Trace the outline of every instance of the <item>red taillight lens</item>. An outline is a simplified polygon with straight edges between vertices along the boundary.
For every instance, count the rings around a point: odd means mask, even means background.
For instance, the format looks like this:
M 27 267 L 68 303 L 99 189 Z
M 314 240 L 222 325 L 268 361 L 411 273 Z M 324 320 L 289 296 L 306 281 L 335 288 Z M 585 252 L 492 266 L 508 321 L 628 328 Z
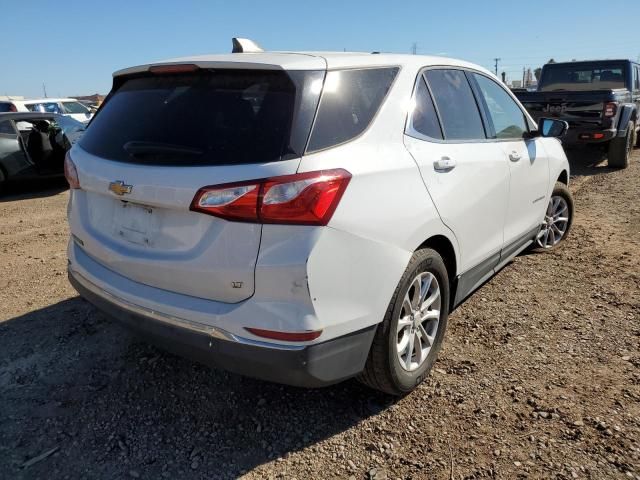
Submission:
M 78 176 L 77 170 L 70 156 L 69 152 L 66 153 L 64 164 L 64 171 L 65 177 L 68 182 L 71 189 L 80 189 L 80 184 Z
M 603 112 L 605 117 L 614 117 L 617 111 L 617 103 L 613 102 L 607 102 L 609 103 L 605 103 Z
M 310 225 L 326 225 L 333 214 L 351 178 L 350 172 L 340 169 L 290 175 L 248 182 L 207 187 L 200 189 L 192 202 L 191 210 L 209 214 L 230 220 L 258 223 Z
M 321 335 L 322 331 L 287 332 L 266 330 L 254 328 L 245 327 L 246 330 L 257 336 L 274 340 L 298 342 L 315 340 L 317 338 Z

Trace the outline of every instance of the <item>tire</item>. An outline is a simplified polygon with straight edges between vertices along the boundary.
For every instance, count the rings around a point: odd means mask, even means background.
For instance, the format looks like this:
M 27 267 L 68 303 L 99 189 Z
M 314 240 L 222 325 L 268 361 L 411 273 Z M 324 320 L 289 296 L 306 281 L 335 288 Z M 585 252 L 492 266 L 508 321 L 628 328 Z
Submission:
M 544 252 L 553 250 L 559 247 L 562 242 L 567 238 L 571 228 L 574 216 L 574 203 L 572 195 L 566 185 L 560 182 L 556 182 L 546 211 L 543 225 L 534 242 L 533 251 Z M 561 218 L 566 218 L 566 221 L 562 221 Z M 558 239 L 558 232 L 561 232 Z M 556 228 L 553 228 L 554 224 Z
M 447 270 L 441 256 L 433 249 L 421 249 L 414 253 L 393 295 L 384 318 L 378 326 L 364 370 L 358 377 L 359 381 L 372 388 L 393 395 L 405 395 L 417 387 L 428 375 L 442 345 L 448 318 L 450 287 Z M 418 304 L 414 313 L 420 311 L 420 318 L 407 315 L 405 297 L 411 301 L 416 298 L 417 284 L 425 292 L 419 296 L 427 298 L 423 303 Z M 400 345 L 405 340 L 410 343 L 412 336 L 414 349 L 401 349 L 405 352 L 404 359 L 401 358 Z M 439 299 L 435 294 L 435 288 L 439 289 Z M 436 306 L 439 313 L 436 322 L 435 317 Z M 421 321 L 422 328 L 414 326 Z
M 609 167 L 614 168 L 623 169 L 629 167 L 629 160 L 635 136 L 634 131 L 635 126 L 633 122 L 629 122 L 627 126 L 627 132 L 624 138 L 615 138 L 609 142 L 608 163 Z
M 640 131 L 636 131 L 635 134 L 635 147 L 640 148 Z M 636 120 L 636 125 L 637 127 L 638 120 Z
M 7 180 L 6 182 L 6 177 L 1 167 L 0 170 L 0 194 L 1 196 L 4 192 L 6 186 Z

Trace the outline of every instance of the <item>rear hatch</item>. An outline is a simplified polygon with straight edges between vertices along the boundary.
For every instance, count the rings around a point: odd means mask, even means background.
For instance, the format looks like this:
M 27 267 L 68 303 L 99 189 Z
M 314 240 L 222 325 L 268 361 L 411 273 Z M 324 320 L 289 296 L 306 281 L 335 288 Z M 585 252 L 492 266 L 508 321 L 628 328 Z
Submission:
M 539 92 L 517 95 L 524 106 L 536 121 L 542 117 L 555 117 L 567 121 L 572 125 L 586 125 L 601 126 L 603 122 L 603 112 L 605 103 L 615 100 L 614 92 L 610 91 L 560 92 Z
M 159 68 L 115 79 L 112 92 L 71 154 L 80 178 L 81 190 L 75 190 L 69 219 L 72 233 L 87 254 L 108 268 L 133 280 L 159 288 L 207 299 L 230 303 L 242 301 L 253 294 L 255 265 L 260 245 L 261 225 L 229 221 L 189 210 L 192 200 L 201 187 L 295 173 L 310 131 L 324 76 L 324 70 L 289 71 L 269 69 L 248 69 L 244 69 L 184 67 Z

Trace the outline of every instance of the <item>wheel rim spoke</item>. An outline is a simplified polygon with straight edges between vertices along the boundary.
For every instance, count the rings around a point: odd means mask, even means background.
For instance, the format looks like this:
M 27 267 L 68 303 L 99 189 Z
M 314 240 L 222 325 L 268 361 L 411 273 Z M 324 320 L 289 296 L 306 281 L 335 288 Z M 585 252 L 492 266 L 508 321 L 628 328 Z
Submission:
M 397 332 L 396 351 L 401 366 L 408 371 L 414 371 L 424 364 L 434 343 L 439 324 L 441 312 L 441 293 L 437 278 L 430 272 L 424 272 L 417 275 L 410 284 L 404 297 L 397 322 Z

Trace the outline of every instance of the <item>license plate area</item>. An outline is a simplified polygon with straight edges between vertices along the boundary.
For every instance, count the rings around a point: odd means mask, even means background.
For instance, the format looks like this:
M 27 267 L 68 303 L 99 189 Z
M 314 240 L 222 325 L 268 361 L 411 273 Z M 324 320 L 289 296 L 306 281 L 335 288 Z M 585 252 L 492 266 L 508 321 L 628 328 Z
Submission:
M 138 245 L 152 246 L 156 237 L 158 228 L 158 213 L 151 207 L 128 202 L 119 202 L 114 211 L 113 228 L 113 232 L 114 236 Z

